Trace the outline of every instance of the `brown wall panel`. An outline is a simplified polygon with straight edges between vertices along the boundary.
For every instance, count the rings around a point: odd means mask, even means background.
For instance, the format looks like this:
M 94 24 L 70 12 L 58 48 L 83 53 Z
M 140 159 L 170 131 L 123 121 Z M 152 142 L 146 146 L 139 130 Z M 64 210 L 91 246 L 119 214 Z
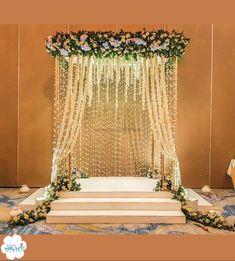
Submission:
M 17 73 L 18 47 L 18 25 L 0 25 L 0 71 L 0 77 L 1 81 L 0 88 L 0 186 L 11 186 L 16 185 L 17 181 L 17 87 L 18 77 Z
M 49 34 L 53 34 L 57 31 L 66 30 L 66 26 L 54 25 L 22 25 L 20 31 L 20 118 L 19 143 L 20 184 L 28 184 L 31 186 L 39 186 L 46 185 L 50 180 L 52 148 L 52 106 L 54 82 L 54 61 L 47 53 L 45 49 L 44 40 Z
M 86 30 L 103 31 L 107 31 L 111 30 L 115 32 L 116 31 L 122 30 L 127 31 L 140 31 L 144 29 L 144 28 L 147 30 L 160 29 L 166 27 L 166 25 L 162 24 L 133 24 L 129 25 L 125 24 L 106 24 L 102 25 L 92 24 L 78 24 L 76 25 L 72 24 L 68 26 L 68 29 L 71 31 Z
M 176 29 L 180 31 L 184 31 L 185 35 L 191 39 L 190 44 L 186 50 L 186 54 L 182 61 L 179 62 L 178 71 L 178 112 L 177 135 L 177 148 L 181 169 L 182 180 L 184 185 L 190 187 L 200 187 L 208 183 L 209 167 L 209 146 L 210 98 L 211 48 L 211 25 L 203 25 L 199 26 L 195 25 L 169 25 L 167 29 Z
M 117 27 L 118 30 L 131 31 L 133 32 L 138 31 L 142 31 L 143 29 L 150 30 L 156 30 L 164 28 L 166 26 L 163 24 L 134 24 L 130 25 L 122 24 L 118 24 Z
M 235 124 L 235 88 L 234 84 L 235 58 L 235 48 L 234 44 L 235 40 L 235 25 L 231 26 L 225 25 L 214 25 L 214 62 L 213 85 L 212 120 L 212 186 L 221 188 L 226 187 L 231 187 L 231 180 L 226 174 L 229 163 L 232 158 L 235 158 L 235 132 L 234 128 Z
M 19 71 L 18 69 L 17 48 L 18 44 L 17 25 L 8 25 L 0 26 L 0 57 L 2 62 L 0 66 L 1 85 L 0 92 L 0 107 L 2 112 L 0 116 L 0 137 L 1 141 L 0 154 L 0 186 L 10 186 L 17 185 L 17 136 L 19 145 L 18 161 L 19 169 L 19 185 L 25 183 L 31 186 L 40 186 L 48 184 L 50 179 L 52 148 L 52 105 L 54 81 L 54 60 L 45 52 L 44 38 L 56 31 L 76 31 L 81 29 L 94 30 L 128 30 L 132 31 L 146 29 L 160 28 L 184 30 L 186 36 L 190 37 L 191 41 L 184 58 L 179 64 L 177 147 L 181 168 L 183 184 L 188 187 L 199 187 L 209 183 L 210 147 L 210 137 L 212 137 L 211 172 L 212 187 L 231 187 L 231 180 L 225 175 L 229 161 L 235 154 L 235 143 L 233 127 L 235 123 L 235 118 L 233 114 L 235 110 L 233 79 L 233 69 L 235 65 L 235 49 L 233 45 L 235 32 L 235 26 L 214 26 L 214 63 L 212 96 L 213 100 L 212 107 L 210 107 L 211 91 L 211 83 L 210 79 L 211 69 L 211 25 L 154 25 L 138 24 L 129 25 L 123 24 L 97 25 L 89 24 L 87 25 L 21 25 L 20 30 L 20 36 Z M 18 74 L 19 72 L 19 111 L 17 112 L 17 90 Z M 17 113 L 19 117 L 19 131 L 17 131 Z M 212 136 L 210 136 L 210 122 L 212 126 Z M 210 114 L 211 109 L 213 114 L 211 119 Z

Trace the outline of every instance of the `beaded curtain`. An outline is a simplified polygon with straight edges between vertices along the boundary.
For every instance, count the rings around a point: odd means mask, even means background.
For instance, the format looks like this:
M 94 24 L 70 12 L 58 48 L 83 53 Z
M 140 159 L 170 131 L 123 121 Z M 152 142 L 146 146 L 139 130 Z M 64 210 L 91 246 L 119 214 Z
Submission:
M 55 91 L 53 159 L 52 179 L 70 168 L 74 170 L 82 169 L 91 176 L 146 176 L 146 172 L 152 168 L 160 171 L 161 163 L 160 156 L 164 155 L 165 172 L 171 175 L 173 183 L 177 186 L 180 182 L 179 166 L 176 154 L 175 141 L 177 82 L 177 60 L 167 67 L 167 59 L 155 55 L 151 58 L 142 58 L 126 60 L 122 58 L 101 58 L 78 56 L 68 58 L 68 68 L 64 68 L 61 58 L 56 58 L 55 73 Z

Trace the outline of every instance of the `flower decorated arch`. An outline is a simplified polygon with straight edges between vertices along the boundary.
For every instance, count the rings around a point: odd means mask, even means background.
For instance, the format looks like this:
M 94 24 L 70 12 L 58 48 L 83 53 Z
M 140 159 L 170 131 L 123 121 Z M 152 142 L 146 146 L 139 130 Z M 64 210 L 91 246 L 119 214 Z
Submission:
M 172 58 L 176 57 L 180 59 L 184 56 L 185 50 L 189 42 L 189 38 L 186 38 L 183 33 L 179 33 L 174 30 L 170 32 L 164 30 L 152 31 L 144 31 L 137 32 L 127 32 L 121 31 L 116 33 L 109 31 L 103 32 L 83 31 L 67 33 L 59 32 L 52 36 L 49 36 L 46 40 L 46 46 L 47 50 L 51 56 L 56 57 L 58 56 L 65 57 L 78 54 L 85 55 L 90 55 L 101 58 L 104 57 L 124 57 L 127 59 L 132 57 L 136 59 L 139 57 L 150 57 L 155 54 L 168 58 Z
M 166 180 L 172 188 L 177 188 L 181 184 L 178 158 L 176 153 L 175 138 L 177 103 L 177 68 L 178 60 L 183 58 L 189 39 L 182 33 L 174 31 L 169 32 L 164 30 L 152 31 L 144 30 L 140 32 L 103 32 L 83 31 L 67 33 L 60 32 L 46 38 L 46 48 L 49 54 L 55 58 L 55 77 L 54 130 L 52 180 L 59 175 L 66 173 L 71 178 L 72 173 L 79 173 L 83 170 L 94 176 L 145 176 L 151 172 L 151 177 L 161 177 L 163 189 Z
M 154 191 L 167 190 L 173 193 L 173 198 L 179 200 L 182 204 L 182 210 L 187 219 L 206 226 L 234 231 L 234 226 L 229 225 L 217 211 L 201 212 L 193 208 L 187 198 L 187 192 L 181 185 L 179 166 L 176 150 L 175 141 L 177 114 L 177 72 L 178 60 L 182 59 L 189 41 L 183 34 L 175 31 L 169 32 L 164 30 L 152 31 L 143 30 L 142 32 L 93 32 L 83 31 L 67 33 L 60 32 L 46 38 L 46 48 L 49 54 L 55 58 L 55 84 L 54 107 L 53 156 L 51 182 L 46 189 L 44 201 L 33 210 L 24 211 L 9 221 L 9 227 L 23 226 L 45 218 L 51 207 L 51 202 L 58 199 L 61 191 L 80 191 L 81 187 L 77 182 L 77 173 L 82 177 L 87 177 L 86 172 L 80 170 L 84 168 L 88 174 L 98 176 L 109 175 L 113 176 L 128 175 L 146 176 L 157 179 Z

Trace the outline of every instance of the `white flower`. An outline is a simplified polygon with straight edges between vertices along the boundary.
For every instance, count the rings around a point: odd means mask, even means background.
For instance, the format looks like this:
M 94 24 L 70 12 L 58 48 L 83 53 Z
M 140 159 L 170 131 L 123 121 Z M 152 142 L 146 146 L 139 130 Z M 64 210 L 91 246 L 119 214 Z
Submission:
M 63 56 L 68 56 L 68 51 L 63 48 L 61 49 L 60 50 L 60 54 Z
M 110 48 L 108 42 L 103 43 L 102 45 L 105 49 L 109 49 Z
M 85 42 L 86 38 L 87 40 L 88 35 L 84 34 L 83 33 L 80 37 L 80 41 L 83 42 Z
M 160 49 L 160 48 L 157 42 L 153 42 L 150 46 L 151 51 L 154 52 L 158 49 Z
M 46 44 L 46 46 L 50 49 L 52 45 L 52 42 L 51 41 L 47 41 Z
M 111 46 L 115 47 L 115 48 L 120 46 L 121 42 L 120 44 L 120 41 L 113 39 L 115 40 L 110 40 L 109 42 Z
M 81 46 L 81 49 L 84 51 L 90 51 L 91 49 L 91 47 L 87 44 L 85 44 Z
M 164 49 L 162 50 L 166 49 L 166 51 L 169 45 L 169 43 L 165 43 L 163 44 L 158 48 L 160 49 Z
M 142 45 L 146 45 L 146 42 L 144 41 L 140 38 L 134 38 L 133 41 L 134 39 L 135 44 L 139 46 Z

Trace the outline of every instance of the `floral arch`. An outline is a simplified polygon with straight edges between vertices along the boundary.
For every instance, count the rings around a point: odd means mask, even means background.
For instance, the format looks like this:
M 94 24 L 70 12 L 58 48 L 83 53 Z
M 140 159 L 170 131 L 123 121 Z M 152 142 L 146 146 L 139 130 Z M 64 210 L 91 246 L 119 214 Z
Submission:
M 161 176 L 163 190 L 166 177 L 172 188 L 177 188 L 181 183 L 179 165 L 176 151 L 175 140 L 177 105 L 177 68 L 178 60 L 182 58 L 189 41 L 183 34 L 175 31 L 170 32 L 162 30 L 156 31 L 146 31 L 140 32 L 91 32 L 83 31 L 67 33 L 58 33 L 46 39 L 46 47 L 49 54 L 55 58 L 55 91 L 54 114 L 53 156 L 52 171 L 52 181 L 59 175 L 66 173 L 70 180 L 72 174 L 83 170 L 93 176 L 143 176 L 149 173 L 153 176 Z

